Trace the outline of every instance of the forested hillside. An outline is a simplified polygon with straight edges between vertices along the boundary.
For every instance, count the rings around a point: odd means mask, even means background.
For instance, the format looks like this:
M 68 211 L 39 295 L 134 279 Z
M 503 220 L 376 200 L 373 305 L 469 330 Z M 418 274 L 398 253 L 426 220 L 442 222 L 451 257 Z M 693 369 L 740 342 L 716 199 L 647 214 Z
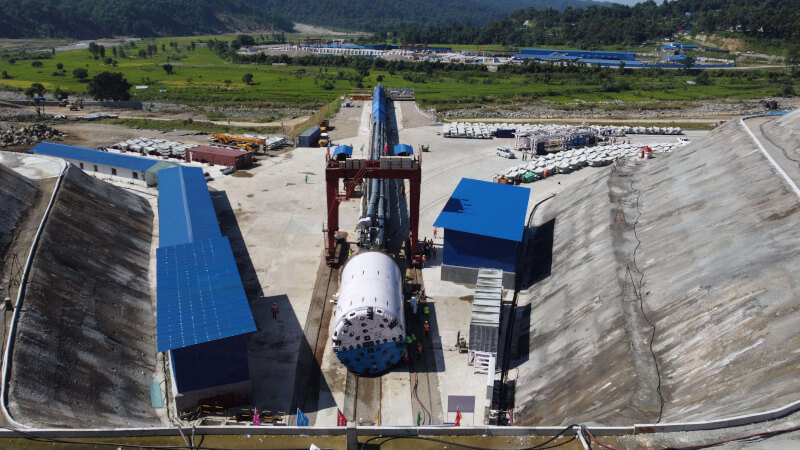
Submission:
M 588 0 L 440 0 L 436 1 L 422 0 L 405 0 L 401 2 L 392 0 L 246 0 L 297 22 L 350 30 L 373 31 L 385 31 L 414 26 L 445 26 L 458 24 L 484 25 L 493 20 L 500 20 L 512 12 L 521 8 L 553 8 L 559 10 L 569 7 L 578 8 L 596 4 Z
M 631 6 L 615 5 L 608 7 L 593 6 L 583 9 L 568 9 L 562 12 L 550 9 L 526 9 L 517 11 L 507 18 L 484 26 L 456 25 L 449 27 L 410 27 L 394 34 L 397 40 L 404 42 L 470 44 L 497 44 L 519 46 L 548 45 L 569 45 L 585 48 L 614 44 L 634 45 L 647 40 L 664 38 L 679 30 L 691 30 L 695 32 L 719 32 L 732 31 L 749 37 L 788 43 L 800 40 L 800 0 L 674 0 L 660 4 L 650 1 Z M 376 40 L 387 36 L 377 35 Z
M 240 0 L 0 0 L 0 37 L 9 38 L 42 37 L 68 37 L 89 39 L 116 36 L 167 36 L 220 33 L 234 31 L 292 30 L 292 22 L 268 10 L 262 9 Z

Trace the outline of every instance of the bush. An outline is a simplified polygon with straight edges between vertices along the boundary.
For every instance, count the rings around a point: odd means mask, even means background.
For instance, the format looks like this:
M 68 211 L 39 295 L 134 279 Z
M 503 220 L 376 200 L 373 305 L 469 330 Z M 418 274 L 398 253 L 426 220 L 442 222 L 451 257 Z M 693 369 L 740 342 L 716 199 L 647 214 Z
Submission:
M 40 61 L 34 61 L 31 63 L 32 67 L 42 67 L 43 65 L 44 64 Z
M 82 80 L 86 79 L 88 77 L 88 73 L 87 69 L 83 68 L 77 68 L 73 70 L 73 77 Z

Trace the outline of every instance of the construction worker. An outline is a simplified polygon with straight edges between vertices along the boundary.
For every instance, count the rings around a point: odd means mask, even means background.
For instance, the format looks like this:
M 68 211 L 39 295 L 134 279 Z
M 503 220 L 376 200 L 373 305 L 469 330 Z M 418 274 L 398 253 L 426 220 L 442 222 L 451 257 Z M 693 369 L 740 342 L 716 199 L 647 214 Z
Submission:
M 422 256 L 422 268 L 424 268 L 424 266 L 427 261 L 426 255 L 424 253 Z
M 435 239 L 437 236 L 437 227 L 434 227 L 433 230 L 433 234 Z
M 417 360 L 419 360 L 421 359 L 421 355 L 423 351 L 423 348 L 421 343 L 417 343 Z
M 415 315 L 417 314 L 418 306 L 418 300 L 415 298 L 417 297 L 412 296 L 410 303 L 411 309 L 412 309 L 412 313 Z
M 306 174 L 305 177 L 305 182 L 307 185 L 308 179 L 308 174 Z
M 406 342 L 409 346 L 412 342 L 412 339 L 410 335 L 407 335 L 406 338 Z
M 405 352 L 404 350 L 403 360 L 404 362 L 408 362 L 409 360 L 408 353 L 407 349 Z
M 429 337 L 430 331 L 430 326 L 428 321 L 426 320 L 424 323 L 424 329 L 426 337 L 427 338 Z
M 434 261 L 437 257 L 437 250 L 435 246 L 434 247 L 433 245 L 432 250 Z
M 278 314 L 278 307 L 276 302 L 273 302 L 271 310 L 272 310 L 272 313 L 273 319 L 276 319 Z

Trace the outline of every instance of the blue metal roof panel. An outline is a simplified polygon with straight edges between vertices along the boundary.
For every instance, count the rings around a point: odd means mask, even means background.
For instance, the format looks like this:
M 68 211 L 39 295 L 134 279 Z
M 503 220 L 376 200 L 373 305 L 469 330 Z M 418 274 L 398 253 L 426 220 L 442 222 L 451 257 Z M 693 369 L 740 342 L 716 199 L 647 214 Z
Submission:
M 32 153 L 77 160 L 114 167 L 125 168 L 132 170 L 144 172 L 160 161 L 157 160 L 110 152 L 101 151 L 97 150 L 55 143 L 43 142 L 29 150 Z
M 528 188 L 488 182 L 466 178 L 462 179 L 436 220 L 434 226 L 475 234 L 520 242 L 523 236 L 529 193 Z
M 179 167 L 161 170 L 159 174 L 159 246 L 164 247 L 173 245 L 186 244 L 197 240 L 215 238 L 221 236 L 217 218 L 208 190 L 202 169 L 197 167 Z
M 333 152 L 333 156 L 337 156 L 341 154 L 346 154 L 344 155 L 352 156 L 353 151 L 353 147 L 348 145 L 340 145 L 335 148 Z
M 180 348 L 256 331 L 255 325 L 228 239 L 224 236 L 186 244 L 159 248 L 157 252 L 157 348 L 159 352 Z

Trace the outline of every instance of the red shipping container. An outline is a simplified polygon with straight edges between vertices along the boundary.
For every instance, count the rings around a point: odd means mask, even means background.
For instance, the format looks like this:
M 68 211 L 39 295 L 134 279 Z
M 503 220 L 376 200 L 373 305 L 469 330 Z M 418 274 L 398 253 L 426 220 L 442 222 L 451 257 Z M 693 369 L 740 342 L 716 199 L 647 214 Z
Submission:
M 207 146 L 198 146 L 187 151 L 187 161 L 194 161 L 207 163 L 211 163 L 217 165 L 231 166 L 237 169 L 241 169 L 249 167 L 253 162 L 253 154 L 250 152 L 227 148 Z

